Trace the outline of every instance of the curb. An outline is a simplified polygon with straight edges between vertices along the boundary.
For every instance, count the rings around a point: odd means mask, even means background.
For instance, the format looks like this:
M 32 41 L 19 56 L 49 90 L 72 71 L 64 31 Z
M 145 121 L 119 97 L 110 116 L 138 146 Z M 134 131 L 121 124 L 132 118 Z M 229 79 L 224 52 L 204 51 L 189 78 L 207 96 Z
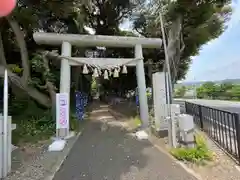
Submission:
M 74 140 L 70 143 L 68 143 L 65 149 L 66 150 L 63 150 L 61 155 L 58 155 L 61 157 L 57 159 L 56 163 L 54 163 L 54 164 L 49 171 L 50 176 L 49 174 L 48 176 L 43 179 L 46 180 L 53 180 L 53 179 L 55 175 L 59 170 L 61 166 L 67 157 L 69 155 L 70 151 L 78 139 L 81 134 L 82 136 L 82 131 L 84 130 L 81 130 L 74 138 L 73 136 Z

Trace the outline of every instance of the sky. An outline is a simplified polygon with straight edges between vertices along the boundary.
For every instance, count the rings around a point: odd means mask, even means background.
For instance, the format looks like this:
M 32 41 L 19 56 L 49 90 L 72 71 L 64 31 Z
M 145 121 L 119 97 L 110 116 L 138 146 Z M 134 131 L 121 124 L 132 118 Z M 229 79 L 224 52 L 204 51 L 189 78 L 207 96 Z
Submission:
M 233 0 L 232 4 L 233 8 L 233 13 L 231 18 L 229 22 L 227 23 L 228 27 L 217 39 L 213 40 L 202 46 L 198 56 L 192 57 L 192 62 L 186 76 L 184 82 L 203 81 L 210 81 L 228 79 L 233 79 L 240 78 L 240 0 Z M 121 29 L 127 30 L 132 29 L 128 20 L 121 25 Z
M 228 27 L 224 33 L 216 39 L 209 42 L 205 45 L 203 45 L 200 51 L 198 56 L 192 58 L 192 63 L 186 76 L 185 82 L 194 81 L 209 81 L 227 79 L 233 79 L 240 78 L 240 4 L 239 0 L 235 0 L 232 4 L 233 4 L 233 13 L 231 18 L 228 23 Z

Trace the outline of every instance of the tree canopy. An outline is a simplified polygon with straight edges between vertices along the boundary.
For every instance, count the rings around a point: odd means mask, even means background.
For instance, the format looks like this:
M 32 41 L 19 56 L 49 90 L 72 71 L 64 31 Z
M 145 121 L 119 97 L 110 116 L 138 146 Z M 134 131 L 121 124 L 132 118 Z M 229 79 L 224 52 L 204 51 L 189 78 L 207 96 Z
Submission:
M 217 84 L 213 82 L 207 82 L 198 87 L 197 90 L 197 98 L 214 99 L 231 100 L 240 100 L 240 86 L 239 84 L 225 83 Z
M 231 12 L 230 1 L 215 0 L 211 1 L 205 0 L 188 1 L 182 0 L 173 1 L 163 0 L 164 1 L 157 0 L 153 0 L 143 7 L 141 12 L 137 14 L 133 19 L 134 21 L 134 29 L 140 34 L 146 37 L 162 37 L 160 26 L 160 21 L 159 16 L 161 8 L 167 37 L 168 49 L 169 54 L 172 54 L 170 58 L 174 79 L 174 81 L 179 80 L 184 78 L 190 62 L 191 62 L 191 57 L 197 55 L 202 45 L 213 39 L 218 37 L 224 30 L 225 26 L 224 22 L 228 19 Z M 164 58 L 164 54 L 162 51 L 157 53 L 151 53 L 148 51 L 146 57 L 151 59 L 155 62 L 162 62 L 163 65 Z M 158 69 L 162 70 L 163 66 L 158 67 Z
M 35 43 L 33 39 L 33 33 L 38 31 L 62 33 L 87 34 L 88 32 L 85 27 L 89 27 L 93 29 L 96 34 L 106 35 L 137 36 L 140 34 L 146 37 L 162 37 L 160 29 L 159 15 L 161 6 L 167 38 L 168 46 L 172 64 L 171 66 L 174 73 L 174 81 L 184 78 L 186 72 L 190 61 L 190 57 L 196 55 L 200 47 L 208 41 L 217 37 L 224 31 L 224 24 L 231 11 L 228 5 L 230 1 L 215 0 L 209 1 L 186 1 L 182 0 L 174 1 L 150 1 L 140 0 L 136 1 L 124 0 L 99 0 L 83 1 L 71 0 L 67 1 L 55 0 L 41 1 L 43 0 L 20 0 L 17 7 L 11 15 L 5 18 L 0 19 L 1 26 L 0 30 L 0 75 L 3 76 L 4 67 L 8 67 L 13 93 L 17 96 L 21 92 L 32 99 L 39 104 L 44 107 L 50 108 L 54 102 L 55 93 L 58 91 L 59 85 L 60 63 L 45 54 L 47 51 L 56 50 L 60 51 L 59 47 L 40 46 Z M 153 69 L 146 68 L 147 83 L 151 85 L 151 73 L 157 70 L 163 70 L 164 55 L 163 49 L 159 50 L 144 50 L 145 61 L 152 60 L 154 64 Z M 129 73 L 116 80 L 111 80 L 108 82 L 104 82 L 106 87 L 113 87 L 117 88 L 121 86 L 124 89 L 132 89 L 136 87 L 135 69 L 129 68 Z M 87 92 L 92 83 L 88 83 L 91 77 L 81 75 L 81 67 L 77 67 L 72 69 L 72 88 L 84 88 Z M 133 57 L 133 49 L 125 48 L 120 49 L 112 48 L 107 48 L 103 56 L 110 57 Z M 134 29 L 127 31 L 122 31 L 118 26 L 126 19 L 130 19 L 133 23 Z M 79 48 L 73 47 L 73 56 L 84 56 L 85 48 Z

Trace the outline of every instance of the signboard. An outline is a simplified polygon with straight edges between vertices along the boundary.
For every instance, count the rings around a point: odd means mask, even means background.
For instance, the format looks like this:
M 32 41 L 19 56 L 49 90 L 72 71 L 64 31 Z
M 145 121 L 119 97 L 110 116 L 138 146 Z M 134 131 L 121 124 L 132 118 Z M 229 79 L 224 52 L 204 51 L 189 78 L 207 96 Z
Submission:
M 59 129 L 66 128 L 64 129 L 69 129 L 69 97 L 68 93 L 57 93 L 56 96 L 56 128 Z
M 156 72 L 158 73 L 154 73 L 152 78 L 153 82 L 153 94 L 154 112 L 154 116 L 156 128 L 158 130 L 167 130 L 168 128 L 168 122 L 166 119 L 167 114 L 166 97 L 166 86 L 165 73 L 161 72 Z
M 97 51 L 86 50 L 85 52 L 85 56 L 89 58 L 98 57 L 99 56 L 99 52 Z

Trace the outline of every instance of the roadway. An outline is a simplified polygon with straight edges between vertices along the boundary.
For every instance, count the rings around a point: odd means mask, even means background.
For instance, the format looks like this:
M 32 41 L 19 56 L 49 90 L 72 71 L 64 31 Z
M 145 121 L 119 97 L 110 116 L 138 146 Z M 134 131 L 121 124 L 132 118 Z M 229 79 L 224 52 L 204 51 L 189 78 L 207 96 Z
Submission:
M 240 102 L 229 101 L 217 100 L 212 100 L 194 99 L 174 99 L 174 103 L 179 104 L 181 109 L 181 112 L 185 113 L 185 103 L 186 101 L 192 103 L 205 106 L 207 107 L 211 107 L 219 110 L 223 110 L 228 112 L 239 113 L 240 115 Z M 234 122 L 231 116 L 227 116 L 229 117 L 223 117 L 223 119 L 217 120 L 224 124 L 232 128 Z
M 174 103 L 180 104 L 183 109 L 185 101 L 192 103 L 206 106 L 214 108 L 231 112 L 240 113 L 240 102 L 229 101 L 217 100 L 213 100 L 197 99 L 174 99 Z

